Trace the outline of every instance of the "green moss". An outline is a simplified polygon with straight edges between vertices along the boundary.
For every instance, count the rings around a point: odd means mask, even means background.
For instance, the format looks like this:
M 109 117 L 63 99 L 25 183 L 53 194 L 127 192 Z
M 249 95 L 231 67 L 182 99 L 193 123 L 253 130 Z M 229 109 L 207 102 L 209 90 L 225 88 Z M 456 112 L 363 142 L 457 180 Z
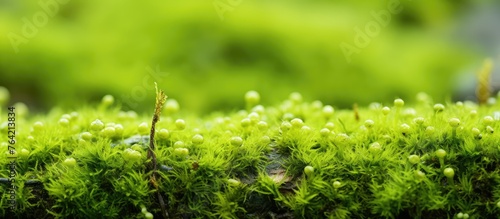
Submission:
M 299 94 L 295 94 L 281 104 L 265 107 L 258 105 L 258 98 L 249 98 L 248 109 L 225 114 L 217 113 L 203 117 L 180 112 L 173 114 L 167 108 L 156 126 L 159 133 L 154 151 L 158 162 L 159 176 L 156 181 L 169 215 L 174 218 L 270 218 L 283 217 L 306 218 L 452 218 L 461 213 L 472 218 L 493 218 L 500 214 L 500 142 L 499 104 L 479 106 L 472 102 L 443 104 L 438 111 L 430 99 L 421 95 L 418 102 L 412 104 L 396 101 L 397 107 L 375 104 L 355 110 L 337 110 L 318 101 L 304 102 Z M 2 195 L 0 213 L 2 217 L 111 218 L 144 218 L 149 212 L 161 219 L 161 210 L 155 187 L 150 185 L 151 173 L 147 167 L 148 136 L 142 126 L 149 124 L 151 115 L 138 115 L 134 112 L 123 112 L 106 97 L 107 102 L 97 107 L 83 107 L 73 113 L 55 109 L 44 115 L 18 115 L 16 119 L 18 156 L 16 160 L 17 211 L 8 210 L 8 183 L 0 183 Z M 8 178 L 7 136 L 3 134 L 0 138 L 2 151 L 0 177 Z M 95 125 L 98 118 L 104 125 Z M 2 107 L 2 118 L 7 112 Z M 3 132 L 7 125 L 1 124 Z

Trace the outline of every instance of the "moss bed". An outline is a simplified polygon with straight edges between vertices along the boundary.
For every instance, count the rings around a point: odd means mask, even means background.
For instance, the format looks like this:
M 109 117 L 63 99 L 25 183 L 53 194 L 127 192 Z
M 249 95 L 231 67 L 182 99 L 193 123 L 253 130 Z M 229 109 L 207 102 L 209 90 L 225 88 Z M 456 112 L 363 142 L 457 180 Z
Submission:
M 16 148 L 15 158 L 9 158 L 8 122 L 0 122 L 2 133 L 0 137 L 1 159 L 0 180 L 1 202 L 0 217 L 8 218 L 163 218 L 158 192 L 163 197 L 164 207 L 170 218 L 500 218 L 500 121 L 499 101 L 490 101 L 489 105 L 478 105 L 472 102 L 435 103 L 426 94 L 419 94 L 411 105 L 398 98 L 387 106 L 377 103 L 349 110 L 337 110 L 319 101 L 305 102 L 299 93 L 294 93 L 286 100 L 274 106 L 259 106 L 260 95 L 254 91 L 245 95 L 246 109 L 229 113 L 215 113 L 202 117 L 181 112 L 177 102 L 168 99 L 156 128 L 154 153 L 157 159 L 158 177 L 152 182 L 152 172 L 148 167 L 148 145 L 152 114 L 139 115 L 132 111 L 124 111 L 107 95 L 98 106 L 90 106 L 67 112 L 56 108 L 43 115 L 31 115 L 23 104 L 15 104 Z M 15 161 L 15 190 L 16 210 L 9 210 L 10 190 L 8 163 Z M 6 106 L 1 109 L 2 121 L 6 121 L 9 110 Z

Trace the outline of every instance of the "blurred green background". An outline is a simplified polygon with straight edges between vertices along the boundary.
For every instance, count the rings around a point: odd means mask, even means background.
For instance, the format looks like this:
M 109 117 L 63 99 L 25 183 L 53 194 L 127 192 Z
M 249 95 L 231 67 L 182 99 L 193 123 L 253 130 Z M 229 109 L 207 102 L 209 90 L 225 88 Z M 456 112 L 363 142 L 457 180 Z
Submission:
M 243 95 L 248 90 L 259 90 L 264 104 L 272 104 L 287 97 L 292 91 L 299 91 L 308 101 L 317 99 L 341 107 L 350 107 L 353 103 L 366 104 L 373 101 L 390 102 L 396 97 L 411 100 L 420 91 L 428 92 L 438 102 L 462 92 L 469 96 L 474 74 L 486 56 L 498 57 L 500 33 L 491 31 L 497 25 L 495 18 L 486 18 L 477 25 L 475 19 L 487 9 L 499 8 L 495 1 L 436 1 L 430 0 L 408 1 L 377 1 L 279 0 L 273 1 L 255 0 L 177 1 L 59 0 L 24 1 L 16 0 L 0 0 L 0 85 L 10 89 L 12 103 L 23 101 L 34 111 L 44 111 L 56 105 L 71 108 L 88 103 L 97 102 L 104 94 L 111 94 L 127 108 L 139 111 L 151 110 L 154 99 L 153 80 L 157 81 L 170 98 L 176 99 L 184 110 L 204 113 L 215 110 L 226 110 L 244 106 Z M 387 10 L 390 2 L 400 4 L 401 13 L 392 14 L 388 26 L 381 26 L 367 47 L 360 49 L 358 54 L 353 54 L 349 63 L 339 45 L 343 42 L 353 45 L 356 36 L 355 27 L 365 30 L 365 25 L 376 20 L 370 13 Z M 21 43 L 13 47 L 14 34 Z M 494 39 L 484 44 L 485 35 Z M 25 21 L 35 26 L 34 31 Z M 23 30 L 32 36 L 23 36 Z

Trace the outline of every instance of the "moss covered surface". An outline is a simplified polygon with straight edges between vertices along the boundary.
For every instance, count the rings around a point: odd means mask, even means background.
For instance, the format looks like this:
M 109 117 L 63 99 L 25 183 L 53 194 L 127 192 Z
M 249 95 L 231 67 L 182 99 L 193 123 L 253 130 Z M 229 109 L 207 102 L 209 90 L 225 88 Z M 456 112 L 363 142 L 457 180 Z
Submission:
M 171 218 L 464 218 L 497 218 L 500 213 L 500 121 L 499 103 L 481 107 L 472 102 L 437 104 L 421 93 L 413 105 L 406 104 L 399 99 L 385 107 L 377 103 L 351 110 L 337 110 L 319 101 L 305 102 L 297 92 L 277 106 L 260 106 L 258 94 L 250 92 L 246 97 L 247 109 L 230 113 L 216 113 L 203 117 L 183 113 L 176 102 L 168 101 L 156 126 L 155 151 L 160 176 L 155 181 L 164 200 L 166 209 Z M 29 115 L 21 104 L 16 107 L 16 144 L 17 158 L 8 158 L 8 138 L 6 134 L 0 136 L 1 160 L 0 178 L 9 178 L 8 163 L 14 159 L 16 163 L 16 192 L 17 210 L 8 210 L 8 183 L 0 183 L 1 199 L 0 216 L 26 218 L 135 218 L 162 217 L 157 192 L 150 182 L 151 174 L 146 165 L 151 115 L 138 115 L 133 111 L 125 112 L 107 96 L 99 106 L 79 108 L 75 113 L 55 109 L 44 115 Z M 6 133 L 8 123 L 1 123 L 2 133 Z M 6 118 L 8 108 L 2 107 L 2 118 Z

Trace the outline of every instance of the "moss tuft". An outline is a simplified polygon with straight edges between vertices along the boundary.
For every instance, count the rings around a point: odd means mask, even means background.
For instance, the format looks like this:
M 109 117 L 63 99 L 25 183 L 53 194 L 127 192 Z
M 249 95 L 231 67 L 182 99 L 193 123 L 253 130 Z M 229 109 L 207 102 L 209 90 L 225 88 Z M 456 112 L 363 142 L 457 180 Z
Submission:
M 478 105 L 472 102 L 436 104 L 419 93 L 420 102 L 412 104 L 396 98 L 392 109 L 379 103 L 351 110 L 335 109 L 318 101 L 308 102 L 298 93 L 293 93 L 284 103 L 273 106 L 258 105 L 261 97 L 257 92 L 250 92 L 245 95 L 246 110 L 223 114 L 218 112 L 201 118 L 179 110 L 179 102 L 166 101 L 166 112 L 152 128 L 148 124 L 152 115 L 121 111 L 111 97 L 106 96 L 100 106 L 81 108 L 74 112 L 53 111 L 45 115 L 30 115 L 26 109 L 17 121 L 16 195 L 17 209 L 12 212 L 6 207 L 8 200 L 7 165 L 10 161 L 6 154 L 9 138 L 5 135 L 0 136 L 2 153 L 0 164 L 1 217 L 38 218 L 52 217 L 61 218 L 162 218 L 162 205 L 171 218 L 449 218 L 457 217 L 494 218 L 500 215 L 500 148 L 498 109 L 500 101 L 493 105 Z M 148 153 L 154 153 L 156 168 L 147 167 L 153 158 Z M 151 129 L 159 135 L 148 135 Z M 155 144 L 150 148 L 150 140 Z

